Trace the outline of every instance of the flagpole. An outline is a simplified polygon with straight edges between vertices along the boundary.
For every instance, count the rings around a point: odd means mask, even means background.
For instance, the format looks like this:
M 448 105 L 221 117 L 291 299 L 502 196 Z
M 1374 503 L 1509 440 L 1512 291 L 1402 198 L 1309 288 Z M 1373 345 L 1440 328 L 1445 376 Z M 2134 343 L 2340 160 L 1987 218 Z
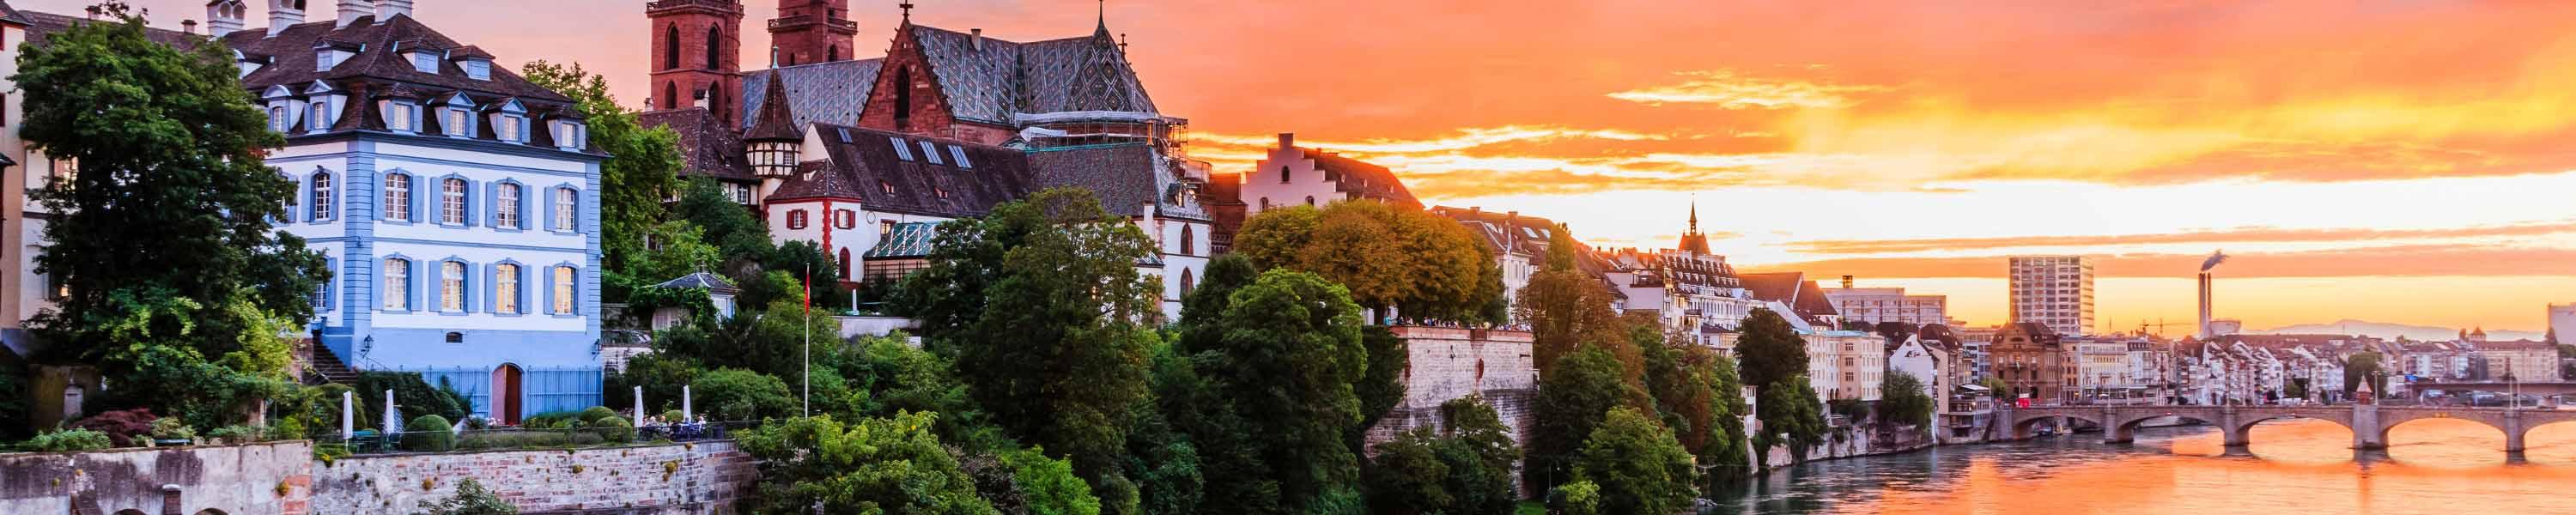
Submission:
M 803 297 L 804 315 L 800 320 L 800 324 L 803 328 L 804 337 L 803 350 L 803 379 L 802 391 L 803 415 L 811 417 L 810 400 L 810 381 L 811 301 L 811 262 L 806 265 Z

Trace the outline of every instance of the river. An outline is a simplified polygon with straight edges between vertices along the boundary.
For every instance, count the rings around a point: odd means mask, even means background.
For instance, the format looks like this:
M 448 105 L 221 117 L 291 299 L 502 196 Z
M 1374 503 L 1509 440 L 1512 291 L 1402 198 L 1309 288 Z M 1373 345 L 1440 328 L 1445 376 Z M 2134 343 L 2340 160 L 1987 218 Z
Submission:
M 2009 443 L 1941 447 L 1916 453 L 1823 461 L 1784 469 L 1719 492 L 1717 513 L 1736 514 L 2228 514 L 2459 513 L 2475 515 L 2576 514 L 2576 423 L 2539 426 L 2528 434 L 2525 454 L 2512 458 L 2503 452 L 2503 433 L 2483 425 L 2453 419 L 2410 422 L 2391 431 L 2389 450 L 2360 452 L 2350 449 L 2351 433 L 2331 421 L 2271 420 L 2252 429 L 2249 447 L 2228 453 L 2214 427 L 2194 426 L 2141 430 L 2132 444 L 2102 444 L 2095 432 Z

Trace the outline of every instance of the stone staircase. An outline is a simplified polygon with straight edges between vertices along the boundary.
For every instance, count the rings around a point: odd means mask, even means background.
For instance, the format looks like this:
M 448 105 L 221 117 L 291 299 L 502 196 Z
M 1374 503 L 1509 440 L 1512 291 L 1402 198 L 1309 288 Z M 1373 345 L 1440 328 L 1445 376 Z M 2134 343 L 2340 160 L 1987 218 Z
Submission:
M 309 346 L 307 371 L 310 375 L 319 377 L 323 383 L 354 385 L 359 374 L 351 369 L 326 346 L 316 344 Z

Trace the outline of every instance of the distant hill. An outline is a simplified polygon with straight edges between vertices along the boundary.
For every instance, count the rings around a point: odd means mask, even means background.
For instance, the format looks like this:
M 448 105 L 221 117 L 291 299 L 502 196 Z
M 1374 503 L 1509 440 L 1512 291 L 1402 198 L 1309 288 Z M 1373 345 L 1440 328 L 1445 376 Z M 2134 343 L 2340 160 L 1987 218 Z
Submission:
M 2448 341 L 2457 337 L 2461 328 L 2454 328 L 2387 323 L 2348 319 L 2326 324 L 2300 324 L 2264 330 L 2248 330 L 2249 334 L 2338 334 L 2371 336 L 2386 339 L 2393 339 L 2401 335 L 2414 340 Z M 2504 330 L 2487 328 L 2489 340 L 2540 340 L 2545 335 L 2541 332 Z

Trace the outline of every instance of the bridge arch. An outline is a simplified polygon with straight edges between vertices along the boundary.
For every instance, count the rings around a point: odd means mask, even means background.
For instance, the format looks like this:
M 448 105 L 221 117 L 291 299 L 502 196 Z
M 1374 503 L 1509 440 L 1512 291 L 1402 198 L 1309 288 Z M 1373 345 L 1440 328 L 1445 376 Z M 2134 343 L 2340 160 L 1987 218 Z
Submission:
M 2409 410 L 2383 409 L 2379 411 L 2380 423 L 2376 431 L 2378 445 L 2385 447 L 2390 441 L 2390 435 L 2394 429 L 2415 422 L 2427 420 L 2446 419 L 2473 422 L 2495 430 L 2508 441 L 2509 451 L 2519 451 L 2519 442 L 2521 434 L 2508 428 L 2500 412 L 2486 412 L 2477 410 L 2414 409 Z
M 2026 413 L 2017 413 L 2011 423 L 2011 437 L 2016 440 L 2030 438 L 2032 427 L 2041 422 L 2052 422 L 2062 419 L 2073 421 L 2082 421 L 2106 428 L 2110 427 L 2097 412 L 2089 412 L 2058 410 L 2043 410 Z

